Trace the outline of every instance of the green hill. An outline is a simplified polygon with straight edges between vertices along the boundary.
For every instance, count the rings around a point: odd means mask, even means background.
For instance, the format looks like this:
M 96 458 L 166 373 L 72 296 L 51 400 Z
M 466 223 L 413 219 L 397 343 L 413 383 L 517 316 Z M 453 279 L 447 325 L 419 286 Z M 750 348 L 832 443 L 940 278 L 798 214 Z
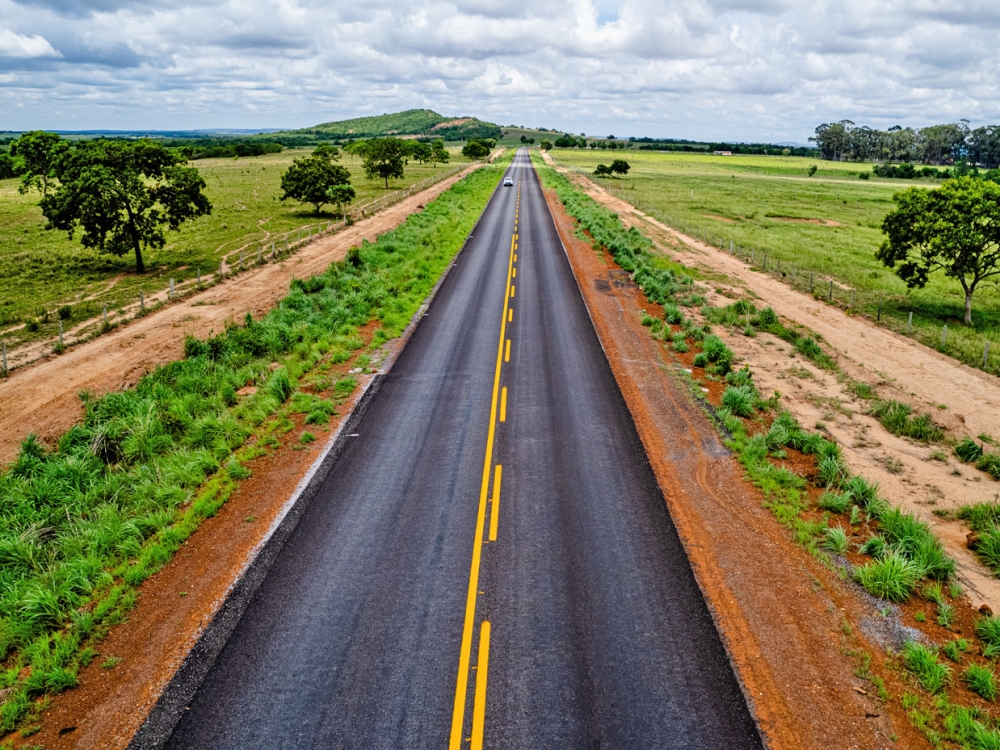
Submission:
M 427 109 L 416 109 L 398 113 L 352 119 L 321 124 L 311 127 L 273 135 L 283 136 L 287 135 L 320 136 L 325 139 L 340 139 L 349 140 L 394 135 L 422 136 L 440 138 L 451 141 L 473 138 L 500 138 L 499 126 L 471 117 L 449 118 Z

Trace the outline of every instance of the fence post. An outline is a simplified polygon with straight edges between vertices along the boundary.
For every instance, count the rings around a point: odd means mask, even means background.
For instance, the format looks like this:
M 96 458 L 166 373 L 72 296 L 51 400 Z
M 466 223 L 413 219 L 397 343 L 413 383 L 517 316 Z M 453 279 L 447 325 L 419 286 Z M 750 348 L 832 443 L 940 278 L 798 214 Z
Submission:
M 257 264 L 260 265 L 262 257 L 262 248 L 259 244 L 258 246 L 257 257 Z
M 989 347 L 989 341 L 987 340 L 984 345 L 983 362 L 983 369 L 987 368 L 988 361 Z
M 106 302 L 103 306 L 103 328 L 107 328 L 108 324 L 107 319 L 107 305 Z
M 751 265 L 753 265 L 755 257 L 755 251 L 753 250 L 751 250 L 751 256 L 750 261 Z
M 8 369 L 7 356 L 6 345 L 5 341 L 0 341 L 0 355 L 2 355 L 2 364 L 3 376 L 7 377 L 9 373 Z
M 941 346 L 943 349 L 946 345 L 947 337 L 947 325 L 945 324 L 942 329 L 941 340 Z
M 793 264 L 793 285 L 798 282 L 797 281 L 797 265 Z
M 814 273 L 810 272 L 809 277 L 809 290 L 810 294 L 813 293 L 814 289 L 813 278 L 813 274 Z
M 912 325 L 913 313 L 914 312 L 910 311 L 908 317 L 907 331 L 907 335 L 911 335 L 910 334 L 912 330 Z
M 732 240 L 730 242 L 730 249 L 729 247 L 730 254 L 733 254 L 734 250 L 734 244 Z
M 224 278 L 224 260 L 220 258 L 219 273 L 220 277 Z
M 174 279 L 170 277 L 169 284 L 169 298 L 172 300 L 174 297 L 174 286 L 175 288 Z
M 881 318 L 881 303 L 880 299 L 877 303 L 877 322 L 880 322 Z
M 765 252 L 763 255 L 763 261 L 762 266 L 763 264 L 763 269 L 766 273 L 767 269 L 767 255 Z
M 243 270 L 243 263 L 244 259 L 243 256 L 243 252 L 241 249 L 239 259 L 239 266 L 238 270 L 241 271 Z
M 141 312 L 145 312 L 144 298 L 144 293 L 141 289 L 140 292 L 140 310 Z
M 201 286 L 201 283 L 200 266 L 197 270 L 197 286 L 200 290 Z
M 63 346 L 63 326 L 61 318 L 58 322 L 58 340 L 60 348 L 64 347 Z
M 834 281 L 830 280 L 829 285 L 828 300 L 832 302 L 833 292 L 833 282 Z

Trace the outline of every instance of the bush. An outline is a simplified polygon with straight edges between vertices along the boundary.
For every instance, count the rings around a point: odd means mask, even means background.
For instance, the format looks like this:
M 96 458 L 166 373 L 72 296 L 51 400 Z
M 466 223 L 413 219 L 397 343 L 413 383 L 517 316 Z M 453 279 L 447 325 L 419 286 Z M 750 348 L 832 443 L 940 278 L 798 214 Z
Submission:
M 996 686 L 995 675 L 989 668 L 973 664 L 972 663 L 963 675 L 963 679 L 973 691 L 988 701 L 993 702 L 996 698 L 997 691 Z
M 58 308 L 57 313 L 60 320 L 70 320 L 72 316 L 72 308 L 67 305 Z
M 911 417 L 912 407 L 894 400 L 876 401 L 870 411 L 873 416 L 880 421 L 887 430 L 895 435 L 908 437 L 924 442 L 936 442 L 942 439 L 943 431 L 931 421 L 930 417 L 926 415 L 921 415 L 915 418 Z
M 1000 648 L 1000 617 L 992 616 L 981 618 L 976 624 L 975 629 L 976 634 L 985 644 L 996 648 Z
M 774 310 L 770 307 L 766 307 L 758 314 L 758 324 L 763 327 L 768 327 L 776 325 L 779 323 L 779 319 Z
M 983 449 L 970 438 L 966 438 L 954 448 L 954 452 L 959 459 L 966 463 L 973 463 L 979 460 L 983 454 Z
M 935 694 L 944 689 L 951 680 L 951 668 L 938 662 L 936 651 L 915 641 L 910 641 L 905 644 L 903 651 L 903 657 L 906 668 L 915 675 L 921 684 L 928 692 Z
M 891 602 L 902 602 L 909 597 L 921 576 L 922 572 L 916 564 L 894 551 L 890 551 L 879 559 L 855 569 L 854 578 L 861 586 L 872 595 Z
M 832 553 L 839 555 L 846 553 L 848 546 L 848 538 L 845 530 L 839 527 L 828 527 L 824 532 L 823 546 Z
M 817 503 L 820 508 L 839 514 L 845 513 L 850 505 L 850 496 L 842 493 L 826 491 L 819 499 Z
M 730 371 L 725 378 L 725 382 L 730 385 L 738 387 L 754 388 L 753 381 L 753 376 L 748 366 L 736 371 Z
M 984 454 L 976 463 L 977 468 L 987 473 L 995 480 L 1000 481 L 1000 455 L 991 453 L 989 454 Z
M 752 415 L 755 401 L 755 393 L 746 386 L 738 387 L 728 386 L 724 392 L 721 401 L 722 407 L 726 409 L 731 413 L 742 418 L 746 418 Z

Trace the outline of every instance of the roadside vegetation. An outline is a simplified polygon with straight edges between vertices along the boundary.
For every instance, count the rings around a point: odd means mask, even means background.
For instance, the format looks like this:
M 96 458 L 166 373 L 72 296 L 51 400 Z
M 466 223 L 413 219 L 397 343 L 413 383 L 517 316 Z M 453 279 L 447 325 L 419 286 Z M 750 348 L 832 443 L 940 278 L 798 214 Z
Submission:
M 871 172 L 871 164 L 821 161 L 812 177 L 807 159 L 769 156 L 723 156 L 630 152 L 628 158 L 631 168 L 625 179 L 597 179 L 602 187 L 672 227 L 728 250 L 731 244 L 746 257 L 753 251 L 757 268 L 765 259 L 769 270 L 800 290 L 813 292 L 818 299 L 828 299 L 828 280 L 833 280 L 833 303 L 847 309 L 853 296 L 854 311 L 978 368 L 982 366 L 985 341 L 991 342 L 986 371 L 1000 375 L 1000 288 L 988 283 L 976 290 L 970 325 L 964 325 L 966 296 L 960 282 L 941 273 L 930 273 L 925 287 L 912 289 L 875 255 L 885 239 L 881 224 L 894 205 L 893 194 L 909 186 L 936 187 L 937 182 L 871 179 L 858 180 L 859 172 Z M 590 174 L 602 160 L 600 153 L 578 149 L 560 149 L 552 154 L 559 163 Z M 942 345 L 942 326 L 948 327 Z
M 138 586 L 167 562 L 203 519 L 212 516 L 251 473 L 250 461 L 271 449 L 289 424 L 288 413 L 305 414 L 304 423 L 323 427 L 357 385 L 353 377 L 325 383 L 323 373 L 331 363 L 368 362 L 359 328 L 375 322 L 372 349 L 400 334 L 459 249 L 488 200 L 503 170 L 486 166 L 467 177 L 373 244 L 365 243 L 319 276 L 294 281 L 287 297 L 260 321 L 249 318 L 206 340 L 187 339 L 184 359 L 160 368 L 143 378 L 135 388 L 97 398 L 84 393 L 85 419 L 49 447 L 29 435 L 15 461 L 0 473 L 0 732 L 30 728 L 35 713 L 45 706 L 37 698 L 75 686 L 79 668 L 97 656 L 100 639 L 135 604 Z M 315 433 L 305 432 L 299 442 L 315 440 Z
M 906 618 L 910 635 L 897 653 L 890 651 L 883 675 L 876 674 L 870 652 L 848 651 L 859 665 L 857 675 L 869 681 L 881 702 L 895 702 L 933 745 L 978 748 L 1000 747 L 1000 723 L 989 707 L 996 698 L 996 661 L 1000 656 L 1000 618 L 973 613 L 955 577 L 955 563 L 924 521 L 891 505 L 880 493 L 878 485 L 849 471 L 840 446 L 820 431 L 806 429 L 781 407 L 780 395 L 759 393 L 751 369 L 738 367 L 728 346 L 712 332 L 712 325 L 768 331 L 794 345 L 797 354 L 824 368 L 837 369 L 817 339 L 782 322 L 771 308 L 740 301 L 722 308 L 706 307 L 691 273 L 650 252 L 652 243 L 634 228 L 626 230 L 616 215 L 603 208 L 550 168 L 539 168 L 546 186 L 552 187 L 598 252 L 606 249 L 622 269 L 629 272 L 648 300 L 662 307 L 662 316 L 645 313 L 641 322 L 657 340 L 691 366 L 690 390 L 716 421 L 752 483 L 762 492 L 765 506 L 813 556 L 844 581 L 852 581 L 874 598 L 880 617 Z M 872 412 L 893 430 L 917 440 L 935 439 L 934 423 L 893 401 L 881 401 L 870 388 L 858 388 L 870 397 Z M 995 507 L 974 509 L 982 528 L 996 530 L 1000 512 Z M 903 686 L 894 696 L 886 686 L 891 681 Z M 718 395 L 706 397 L 703 385 Z M 705 323 L 695 320 L 698 307 Z M 844 633 L 853 629 L 845 619 Z

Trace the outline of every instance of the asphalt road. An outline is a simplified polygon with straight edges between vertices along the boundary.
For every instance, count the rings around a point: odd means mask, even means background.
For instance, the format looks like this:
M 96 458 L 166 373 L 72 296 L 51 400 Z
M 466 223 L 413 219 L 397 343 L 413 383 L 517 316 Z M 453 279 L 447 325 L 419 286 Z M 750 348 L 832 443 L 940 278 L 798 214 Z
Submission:
M 394 366 L 351 440 L 298 525 L 170 739 L 170 748 L 454 748 L 759 748 L 760 740 L 588 315 L 528 158 L 520 151 L 509 171 L 516 186 L 499 188 L 420 326 Z

